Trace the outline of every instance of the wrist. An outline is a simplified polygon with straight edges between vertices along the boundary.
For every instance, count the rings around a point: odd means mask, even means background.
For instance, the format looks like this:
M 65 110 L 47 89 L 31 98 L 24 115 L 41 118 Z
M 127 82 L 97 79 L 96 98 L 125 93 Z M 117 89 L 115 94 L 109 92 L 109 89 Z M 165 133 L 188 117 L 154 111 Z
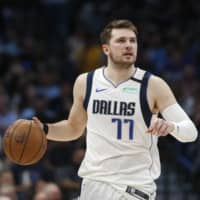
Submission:
M 45 123 L 43 123 L 43 130 L 45 133 L 47 135 L 49 131 L 49 126 Z

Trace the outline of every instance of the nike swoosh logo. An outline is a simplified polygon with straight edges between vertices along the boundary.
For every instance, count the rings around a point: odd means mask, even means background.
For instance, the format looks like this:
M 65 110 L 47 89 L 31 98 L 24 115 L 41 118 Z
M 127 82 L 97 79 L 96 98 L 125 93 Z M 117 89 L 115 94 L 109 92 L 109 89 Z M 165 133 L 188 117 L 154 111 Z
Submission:
M 96 92 L 101 92 L 107 90 L 107 88 L 102 89 L 98 89 L 97 87 Z

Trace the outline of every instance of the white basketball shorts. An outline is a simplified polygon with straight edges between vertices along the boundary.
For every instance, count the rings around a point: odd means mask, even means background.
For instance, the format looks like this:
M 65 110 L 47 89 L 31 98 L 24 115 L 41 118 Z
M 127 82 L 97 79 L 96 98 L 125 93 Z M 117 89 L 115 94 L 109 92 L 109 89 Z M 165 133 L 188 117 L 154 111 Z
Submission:
M 148 194 L 140 190 L 136 189 L 132 187 L 127 186 L 126 190 L 125 191 L 121 190 L 118 189 L 111 184 L 106 182 L 84 179 L 82 183 L 81 192 L 81 194 L 78 200 L 155 200 L 155 193 L 153 194 Z

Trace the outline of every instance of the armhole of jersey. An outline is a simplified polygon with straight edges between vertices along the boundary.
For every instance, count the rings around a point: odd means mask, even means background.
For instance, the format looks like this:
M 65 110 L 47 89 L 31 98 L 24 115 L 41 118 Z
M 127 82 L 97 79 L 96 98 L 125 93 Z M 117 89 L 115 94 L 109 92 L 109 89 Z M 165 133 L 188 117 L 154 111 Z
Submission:
M 151 75 L 151 73 L 147 72 L 145 72 L 142 82 L 140 92 L 140 99 L 141 107 L 143 118 L 147 127 L 149 127 L 151 121 L 152 115 L 152 113 L 149 106 L 147 98 L 147 92 L 148 82 Z
M 84 105 L 85 110 L 87 110 L 88 105 L 91 93 L 92 87 L 93 78 L 94 74 L 94 71 L 92 71 L 88 73 L 87 76 L 86 89 L 86 93 L 83 105 Z

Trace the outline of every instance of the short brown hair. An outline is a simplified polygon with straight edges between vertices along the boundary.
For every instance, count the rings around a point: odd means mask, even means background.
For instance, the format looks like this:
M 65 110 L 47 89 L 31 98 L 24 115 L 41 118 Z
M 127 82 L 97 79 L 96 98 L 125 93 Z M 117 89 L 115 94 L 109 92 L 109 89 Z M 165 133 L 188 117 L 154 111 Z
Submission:
M 136 26 L 130 21 L 125 19 L 120 19 L 122 20 L 114 20 L 112 21 L 108 24 L 107 24 L 103 30 L 100 35 L 101 43 L 101 44 L 105 44 L 109 43 L 109 41 L 111 37 L 111 33 L 113 29 L 129 29 L 133 31 L 136 35 L 138 35 L 138 31 Z

